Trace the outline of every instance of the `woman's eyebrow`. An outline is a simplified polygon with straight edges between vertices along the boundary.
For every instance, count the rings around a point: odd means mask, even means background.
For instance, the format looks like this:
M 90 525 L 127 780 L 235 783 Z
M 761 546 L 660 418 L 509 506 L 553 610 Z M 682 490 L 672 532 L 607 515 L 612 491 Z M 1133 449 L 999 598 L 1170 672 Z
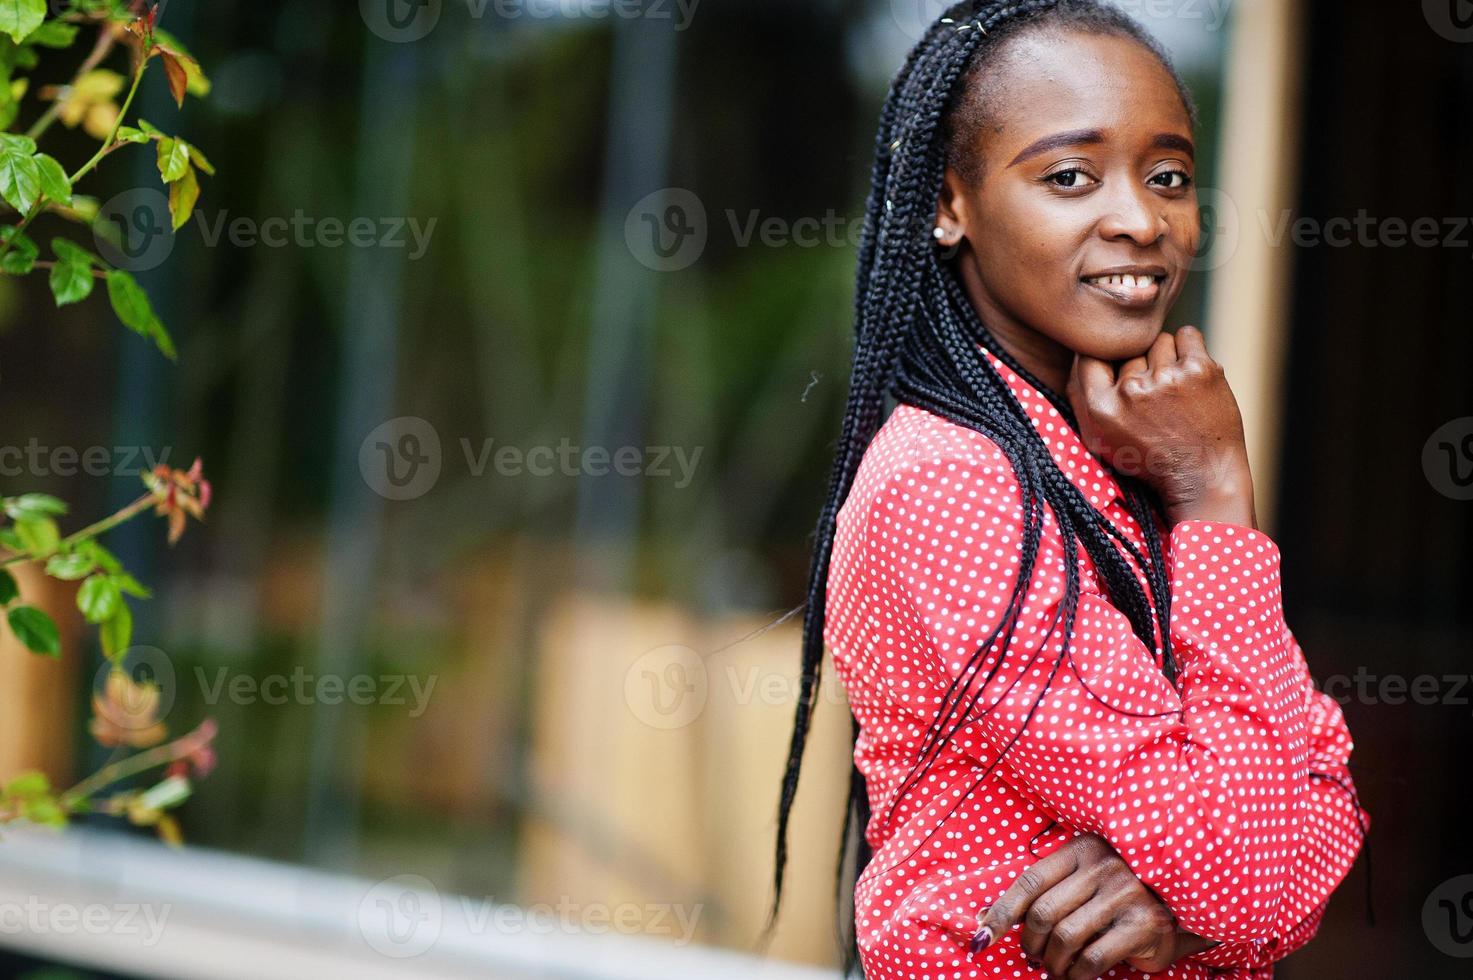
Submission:
M 1019 153 L 1007 166 L 1011 167 L 1033 157 L 1062 147 L 1098 144 L 1105 141 L 1105 133 L 1097 128 L 1062 132 L 1038 139 Z M 1195 159 L 1194 145 L 1190 139 L 1173 133 L 1160 133 L 1154 137 L 1151 144 L 1153 148 L 1176 149 Z

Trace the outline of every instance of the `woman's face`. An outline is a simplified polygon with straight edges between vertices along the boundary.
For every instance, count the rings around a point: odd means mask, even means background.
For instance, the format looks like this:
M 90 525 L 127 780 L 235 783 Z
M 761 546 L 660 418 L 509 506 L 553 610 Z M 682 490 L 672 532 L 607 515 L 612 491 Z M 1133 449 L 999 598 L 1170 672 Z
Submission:
M 988 329 L 1047 380 L 1066 374 L 1076 352 L 1113 362 L 1144 354 L 1163 329 L 1167 313 L 1181 290 L 1201 235 L 1190 120 L 1172 77 L 1149 50 L 1128 38 L 1037 31 L 1011 39 L 994 69 L 995 104 L 987 107 L 992 124 L 973 136 L 977 175 L 969 179 L 949 167 L 937 217 L 948 243 L 959 243 L 958 259 L 967 291 Z M 1099 280 L 1112 273 L 1132 274 L 1134 279 Z

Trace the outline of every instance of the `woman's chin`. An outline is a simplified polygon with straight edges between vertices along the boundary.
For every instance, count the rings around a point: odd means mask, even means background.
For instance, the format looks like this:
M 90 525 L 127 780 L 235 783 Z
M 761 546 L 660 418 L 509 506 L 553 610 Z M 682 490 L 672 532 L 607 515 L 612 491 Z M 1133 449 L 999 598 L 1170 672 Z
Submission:
M 1090 329 L 1086 338 L 1073 348 L 1080 354 L 1116 364 L 1145 355 L 1164 329 L 1163 325 L 1150 325 L 1137 322 L 1128 322 L 1112 326 L 1116 329 L 1104 328 L 1097 324 Z

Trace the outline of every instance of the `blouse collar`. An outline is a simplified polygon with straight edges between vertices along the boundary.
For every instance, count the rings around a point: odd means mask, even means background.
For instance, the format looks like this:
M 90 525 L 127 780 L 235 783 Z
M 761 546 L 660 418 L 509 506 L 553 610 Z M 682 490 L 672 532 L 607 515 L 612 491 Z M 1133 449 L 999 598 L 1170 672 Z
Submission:
M 1082 439 L 1055 408 L 1046 395 L 1015 372 L 999 357 L 982 345 L 978 345 L 1015 394 L 1035 428 L 1041 434 L 1059 468 L 1095 507 L 1102 510 L 1111 503 L 1126 504 L 1124 492 L 1112 474 L 1086 447 Z

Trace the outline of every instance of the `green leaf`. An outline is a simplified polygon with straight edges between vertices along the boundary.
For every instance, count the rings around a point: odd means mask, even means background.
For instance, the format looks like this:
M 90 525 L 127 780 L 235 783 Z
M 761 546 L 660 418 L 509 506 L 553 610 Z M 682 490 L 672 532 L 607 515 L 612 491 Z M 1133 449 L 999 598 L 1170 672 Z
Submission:
M 17 520 L 33 516 L 64 515 L 68 509 L 65 502 L 53 496 L 39 493 L 28 493 L 10 498 L 6 498 L 3 502 L 5 512 L 10 517 Z
M 22 816 L 27 820 L 38 825 L 57 827 L 64 827 L 67 822 L 66 813 L 54 799 L 46 798 L 25 802 L 22 807 Z
M 62 213 L 64 217 L 85 224 L 90 224 L 95 221 L 100 209 L 100 202 L 94 197 L 74 193 L 71 208 Z
M 72 202 L 72 191 L 70 182 L 65 171 L 59 162 L 45 154 L 38 154 L 35 159 L 39 169 L 41 190 L 48 199 L 64 206 L 70 206 Z
M 17 83 L 5 84 L 2 77 L 0 77 L 0 126 L 9 127 L 18 115 L 20 108 L 20 94 L 16 92 Z
M 36 44 L 46 47 L 63 49 L 71 46 L 78 32 L 79 27 L 60 20 L 53 20 L 44 23 L 36 29 L 25 39 L 27 44 Z
M 0 33 L 8 34 L 14 42 L 18 44 L 41 25 L 45 18 L 47 11 L 46 0 L 0 0 Z
M 41 179 L 40 167 L 33 156 L 17 152 L 10 148 L 0 146 L 0 196 L 20 213 L 27 214 L 40 196 L 41 190 Z M 9 0 L 0 0 L 1 5 Z
M 12 527 L 0 528 L 0 545 L 14 552 L 21 552 L 25 550 L 25 547 L 19 536 Z
M 194 168 L 187 165 L 185 173 L 180 179 L 169 185 L 168 201 L 171 214 L 173 230 L 177 231 L 187 222 L 195 207 L 200 191 Z
M 99 266 L 106 266 L 99 257 L 74 243 L 68 239 L 58 237 L 53 239 L 51 243 L 53 252 L 59 260 Z
M 88 297 L 93 289 L 95 280 L 89 263 L 81 263 L 66 259 L 59 259 L 49 272 L 48 281 L 57 307 L 78 302 Z
M 147 599 L 152 597 L 151 591 L 130 574 L 126 572 L 114 570 L 114 577 L 118 584 L 121 591 L 139 598 Z
M 77 546 L 77 550 L 88 555 L 102 568 L 109 573 L 118 574 L 122 572 L 122 565 L 111 552 L 94 539 L 89 539 L 82 542 Z
M 19 800 L 30 799 L 51 793 L 50 780 L 44 772 L 29 770 L 18 774 L 6 782 L 1 793 L 6 799 Z
M 138 121 L 140 129 L 151 136 L 156 137 L 164 137 L 163 132 L 141 117 Z
M 94 560 L 86 555 L 77 553 L 53 555 L 48 561 L 45 570 L 49 576 L 66 581 L 74 581 L 85 577 L 97 566 Z
M 113 616 L 101 625 L 99 636 L 105 658 L 116 664 L 130 647 L 133 630 L 133 619 L 131 611 L 125 601 L 120 601 L 117 609 Z
M 149 141 L 151 137 L 142 130 L 128 126 L 119 126 L 115 136 L 117 142 L 145 143 Z
M 11 152 L 27 156 L 35 155 L 37 148 L 35 141 L 30 137 L 18 134 L 8 133 L 0 133 L 0 153 Z
M 120 589 L 113 579 L 105 575 L 97 574 L 86 579 L 79 590 L 77 598 L 77 606 L 89 622 L 96 624 L 104 623 L 113 617 L 122 601 Z
M 48 517 L 40 516 L 27 516 L 16 520 L 14 527 L 25 550 L 34 558 L 46 557 L 54 552 L 60 540 L 60 533 L 55 521 Z
M 0 227 L 0 240 L 14 242 L 9 249 L 0 260 L 0 270 L 11 275 L 25 275 L 32 271 L 40 250 L 32 240 L 12 226 Z
M 198 148 L 189 143 L 185 143 L 189 153 L 192 163 L 209 175 L 214 176 L 216 172 L 215 168 Z
M 164 183 L 171 183 L 184 177 L 189 169 L 189 157 L 188 144 L 171 137 L 164 137 L 158 141 L 157 156 L 157 165 Z
M 32 652 L 56 657 L 60 656 L 60 640 L 56 625 L 46 613 L 36 607 L 23 605 L 11 608 L 7 614 L 7 620 L 16 637 Z
M 172 360 L 176 358 L 176 352 L 172 341 L 153 309 L 146 294 L 133 276 L 125 271 L 115 269 L 108 272 L 106 278 L 109 299 L 114 310 L 123 324 L 142 336 L 152 340 L 163 354 Z
M 18 584 L 12 574 L 6 569 L 0 569 L 0 605 L 8 604 L 19 596 Z

